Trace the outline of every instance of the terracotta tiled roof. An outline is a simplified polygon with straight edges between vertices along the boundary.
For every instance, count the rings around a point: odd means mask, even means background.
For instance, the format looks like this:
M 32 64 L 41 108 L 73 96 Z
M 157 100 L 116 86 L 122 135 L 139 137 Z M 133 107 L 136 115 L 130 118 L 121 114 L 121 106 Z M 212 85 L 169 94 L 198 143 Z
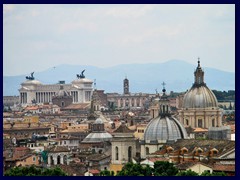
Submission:
M 208 130 L 203 128 L 195 128 L 193 132 L 197 133 L 204 132 L 208 132 Z
M 28 106 L 30 107 L 26 107 L 25 110 L 38 110 L 40 108 L 37 106 Z
M 106 158 L 110 157 L 110 155 L 100 154 L 94 154 L 87 157 L 87 159 L 91 161 L 99 161 Z
M 48 151 L 51 152 L 69 152 L 70 151 L 67 147 L 63 146 L 56 146 L 48 148 Z
M 214 164 L 213 169 L 214 171 L 218 171 L 231 172 L 235 172 L 235 164 Z
M 152 162 L 161 161 L 169 161 L 169 159 L 163 157 L 160 157 L 156 158 L 148 158 L 148 160 Z
M 67 110 L 76 109 L 74 110 L 81 109 L 85 109 L 83 110 L 90 108 L 90 103 L 81 103 L 79 104 L 71 104 L 68 106 L 61 109 L 66 110 Z
M 127 124 L 123 124 L 123 123 L 112 133 L 131 133 L 135 132 L 131 130 L 125 125 Z
M 211 166 L 208 164 L 207 164 L 200 162 L 196 162 L 190 161 L 192 162 L 186 162 L 178 164 L 177 167 L 179 170 L 185 170 L 194 166 L 195 165 L 200 164 L 204 166 L 206 166 L 210 168 L 212 168 L 212 166 Z
M 215 148 L 219 151 L 218 155 L 221 155 L 219 154 L 227 152 L 230 150 L 234 148 L 235 148 L 235 143 L 234 141 L 226 140 L 205 140 L 187 139 L 183 139 L 179 140 L 173 144 L 166 144 L 171 146 L 176 150 L 178 150 L 182 148 L 182 147 L 186 147 L 189 151 L 187 152 L 191 152 L 195 149 L 193 148 L 199 147 L 205 152 L 203 153 L 207 152 L 213 148 Z
M 93 174 L 99 174 L 101 172 L 99 170 L 95 169 L 90 169 L 89 172 Z

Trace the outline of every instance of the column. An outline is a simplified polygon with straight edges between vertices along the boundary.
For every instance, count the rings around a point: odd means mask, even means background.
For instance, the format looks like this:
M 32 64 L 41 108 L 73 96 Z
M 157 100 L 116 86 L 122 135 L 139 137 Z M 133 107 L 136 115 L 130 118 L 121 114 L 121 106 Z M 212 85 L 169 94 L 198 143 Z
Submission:
M 48 165 L 51 165 L 51 157 L 52 156 L 48 155 Z
M 76 91 L 76 101 L 79 102 L 78 99 L 78 91 Z
M 60 157 L 60 164 L 64 164 L 63 157 L 65 156 L 61 154 Z
M 54 161 L 54 165 L 57 165 L 57 155 L 56 155 L 53 157 Z
M 38 103 L 38 93 L 36 91 L 36 103 Z
M 27 101 L 27 93 L 25 91 L 24 96 L 24 102 L 26 105 Z

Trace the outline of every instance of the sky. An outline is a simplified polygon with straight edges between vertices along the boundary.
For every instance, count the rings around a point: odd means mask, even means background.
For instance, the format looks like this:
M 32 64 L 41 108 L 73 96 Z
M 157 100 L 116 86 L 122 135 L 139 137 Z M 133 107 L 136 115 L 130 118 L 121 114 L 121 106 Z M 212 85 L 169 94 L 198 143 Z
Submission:
M 170 60 L 177 59 L 196 65 L 199 56 L 202 67 L 210 67 L 230 72 L 235 72 L 235 4 L 181 4 L 177 5 L 157 4 L 110 5 L 106 4 L 90 5 L 83 4 L 71 5 L 43 4 L 39 5 L 13 4 L 3 4 L 3 76 L 25 75 L 29 75 L 31 71 L 39 72 L 61 64 L 86 65 L 91 65 L 99 67 L 111 67 L 119 64 L 148 63 L 161 63 Z

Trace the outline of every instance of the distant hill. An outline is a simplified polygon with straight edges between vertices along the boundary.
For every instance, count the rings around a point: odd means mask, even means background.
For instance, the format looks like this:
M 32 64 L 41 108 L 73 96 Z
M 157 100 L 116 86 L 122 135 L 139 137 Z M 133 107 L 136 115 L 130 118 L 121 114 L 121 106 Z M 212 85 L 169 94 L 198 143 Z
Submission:
M 123 93 L 123 79 L 127 76 L 130 86 L 130 92 L 135 93 L 139 92 L 154 93 L 156 88 L 160 92 L 162 88 L 161 84 L 164 80 L 166 84 L 166 88 L 169 93 L 169 91 L 180 92 L 185 91 L 191 87 L 194 80 L 194 76 L 193 74 L 197 65 L 193 65 L 180 60 L 171 60 L 163 63 L 130 64 L 124 64 L 106 68 L 100 68 L 93 66 L 70 65 L 66 64 L 60 65 L 41 72 L 35 72 L 34 77 L 44 84 L 56 84 L 60 80 L 65 80 L 66 83 L 70 83 L 76 78 L 76 74 L 80 74 L 83 69 L 85 69 L 84 75 L 89 79 L 96 80 L 97 89 L 105 90 L 105 92 L 114 92 Z M 222 91 L 235 90 L 235 73 L 227 72 L 211 68 L 207 68 L 202 67 L 205 72 L 205 82 L 210 89 L 220 90 Z M 18 89 L 20 88 L 20 84 L 25 81 L 25 75 L 19 76 L 3 76 L 3 96 L 19 95 Z

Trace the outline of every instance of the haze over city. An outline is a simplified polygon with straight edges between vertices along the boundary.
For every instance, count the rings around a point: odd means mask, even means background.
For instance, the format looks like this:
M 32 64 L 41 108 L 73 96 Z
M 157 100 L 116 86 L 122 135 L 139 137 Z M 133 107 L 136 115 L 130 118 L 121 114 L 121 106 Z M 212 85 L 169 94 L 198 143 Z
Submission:
M 32 71 L 39 72 L 61 64 L 92 65 L 99 67 L 110 67 L 120 64 L 141 63 L 159 63 L 174 59 L 180 59 L 195 65 L 199 56 L 201 59 L 201 63 L 206 67 L 210 67 L 230 72 L 235 72 L 235 5 L 224 4 L 204 5 L 167 5 L 163 4 L 151 5 L 146 4 L 142 5 L 85 5 L 81 4 L 75 5 L 49 5 L 3 4 L 3 75 L 8 76 L 23 75 L 28 74 Z

